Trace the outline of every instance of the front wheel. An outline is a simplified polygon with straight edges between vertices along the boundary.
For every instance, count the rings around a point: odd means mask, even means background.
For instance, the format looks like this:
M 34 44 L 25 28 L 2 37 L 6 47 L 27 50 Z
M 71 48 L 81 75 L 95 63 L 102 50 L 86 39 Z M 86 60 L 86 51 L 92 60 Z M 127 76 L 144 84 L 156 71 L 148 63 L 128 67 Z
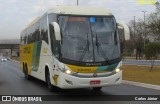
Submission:
M 46 80 L 48 88 L 51 92 L 56 92 L 60 91 L 60 88 L 57 87 L 52 85 L 51 82 L 50 78 L 50 74 L 51 73 L 47 72 Z
M 50 73 L 48 71 L 47 76 L 47 85 L 49 90 L 52 91 L 53 91 L 53 86 L 51 84 L 50 77 Z

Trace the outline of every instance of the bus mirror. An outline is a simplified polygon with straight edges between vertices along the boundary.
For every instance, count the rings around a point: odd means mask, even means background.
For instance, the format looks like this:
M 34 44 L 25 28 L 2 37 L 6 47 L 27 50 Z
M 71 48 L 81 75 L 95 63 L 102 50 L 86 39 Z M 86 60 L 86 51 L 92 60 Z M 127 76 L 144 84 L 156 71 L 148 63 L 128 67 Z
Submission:
M 56 40 L 62 41 L 61 40 L 60 28 L 58 24 L 59 23 L 53 22 L 52 23 L 52 24 L 54 28 L 55 36 Z
M 117 23 L 118 27 L 119 34 L 121 39 L 128 40 L 130 39 L 130 31 L 127 25 L 123 23 Z M 120 31 L 121 31 L 121 32 L 120 33 Z

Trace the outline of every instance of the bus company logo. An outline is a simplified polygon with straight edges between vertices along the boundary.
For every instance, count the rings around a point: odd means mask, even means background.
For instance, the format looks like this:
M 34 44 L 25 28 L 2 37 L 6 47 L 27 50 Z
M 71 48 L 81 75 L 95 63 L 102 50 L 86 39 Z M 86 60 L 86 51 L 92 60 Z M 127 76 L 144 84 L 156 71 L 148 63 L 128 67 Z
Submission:
M 2 96 L 2 101 L 11 101 L 11 96 Z
M 94 72 L 93 77 L 97 77 L 98 75 L 99 74 L 95 73 Z
M 155 4 L 156 2 L 156 0 L 137 0 L 137 4 Z

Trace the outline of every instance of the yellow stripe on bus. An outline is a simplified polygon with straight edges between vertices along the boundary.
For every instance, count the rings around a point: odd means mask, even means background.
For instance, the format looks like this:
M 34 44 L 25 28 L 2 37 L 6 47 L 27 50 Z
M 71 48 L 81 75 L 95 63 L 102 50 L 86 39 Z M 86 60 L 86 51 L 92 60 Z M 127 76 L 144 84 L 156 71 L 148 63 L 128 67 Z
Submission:
M 87 67 L 79 66 L 71 65 L 67 65 L 73 72 L 86 73 L 94 73 L 96 71 L 97 67 L 93 66 L 95 67 Z
M 27 45 L 21 46 L 20 51 L 21 53 L 20 58 L 20 62 L 21 62 L 27 63 L 28 71 L 29 76 L 31 73 L 32 57 L 33 53 L 32 55 L 33 49 L 33 44 L 29 44 Z M 21 64 L 22 66 L 22 63 Z

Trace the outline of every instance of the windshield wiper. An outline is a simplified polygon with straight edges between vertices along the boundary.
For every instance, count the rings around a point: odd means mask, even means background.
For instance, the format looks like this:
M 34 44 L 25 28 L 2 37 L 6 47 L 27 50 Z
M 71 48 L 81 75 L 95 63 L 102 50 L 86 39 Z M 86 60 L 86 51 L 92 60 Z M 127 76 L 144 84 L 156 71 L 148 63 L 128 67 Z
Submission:
M 105 60 L 105 61 L 109 63 L 109 59 L 106 55 L 102 47 L 101 46 L 101 45 L 98 40 L 97 33 L 96 36 L 96 44 L 98 53 L 98 55 L 100 51 L 102 56 Z M 98 50 L 101 49 L 101 51 Z
M 85 49 L 84 49 L 82 54 L 79 60 L 80 63 L 83 59 L 88 49 L 88 53 L 89 51 L 89 43 L 88 36 L 88 32 L 87 34 L 87 41 Z

